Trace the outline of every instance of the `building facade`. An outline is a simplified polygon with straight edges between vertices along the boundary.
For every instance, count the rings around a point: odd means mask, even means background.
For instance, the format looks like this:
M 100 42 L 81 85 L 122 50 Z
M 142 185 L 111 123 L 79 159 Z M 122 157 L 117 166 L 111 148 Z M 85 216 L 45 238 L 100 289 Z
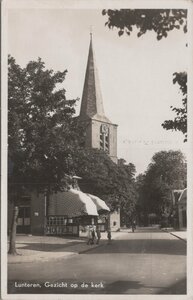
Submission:
M 41 193 L 25 191 L 20 199 L 13 204 L 13 202 L 9 201 L 8 202 L 8 234 L 10 233 L 13 214 L 14 205 L 19 207 L 19 212 L 17 222 L 17 233 L 39 235 L 41 235 L 45 233 L 46 222 L 47 222 L 46 217 L 46 200 L 45 195 Z
M 182 230 L 186 230 L 187 226 L 187 189 L 184 189 L 181 194 L 178 201 L 178 208 L 179 224 L 179 229 Z
M 172 191 L 173 201 L 173 210 L 172 214 L 173 222 L 173 227 L 177 230 L 186 230 L 187 226 L 187 188 L 183 189 L 185 190 L 174 190 Z

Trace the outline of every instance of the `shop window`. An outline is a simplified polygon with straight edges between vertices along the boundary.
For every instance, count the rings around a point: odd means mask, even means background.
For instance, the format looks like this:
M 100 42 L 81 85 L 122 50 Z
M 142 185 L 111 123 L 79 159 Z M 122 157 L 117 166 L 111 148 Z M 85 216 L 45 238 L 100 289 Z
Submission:
M 67 224 L 67 218 L 63 216 L 51 216 L 49 217 L 48 217 L 47 221 L 47 225 L 51 226 L 55 225 L 59 225 L 62 226 Z

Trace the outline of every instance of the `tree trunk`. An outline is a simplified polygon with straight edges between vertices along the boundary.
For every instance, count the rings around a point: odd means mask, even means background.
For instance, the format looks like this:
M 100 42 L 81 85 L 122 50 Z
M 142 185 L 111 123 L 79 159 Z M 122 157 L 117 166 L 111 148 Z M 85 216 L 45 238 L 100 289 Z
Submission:
M 16 250 L 16 236 L 17 220 L 19 210 L 18 206 L 15 206 L 13 212 L 13 216 L 11 228 L 10 237 L 10 242 L 9 249 L 8 253 L 14 255 L 18 255 L 17 251 Z

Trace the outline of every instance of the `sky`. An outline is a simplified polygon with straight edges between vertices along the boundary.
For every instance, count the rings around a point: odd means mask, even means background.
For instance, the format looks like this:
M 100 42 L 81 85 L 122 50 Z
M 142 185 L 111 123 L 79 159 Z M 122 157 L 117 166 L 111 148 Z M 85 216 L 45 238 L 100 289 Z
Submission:
M 118 158 L 124 158 L 128 163 L 132 163 L 136 166 L 137 174 L 144 172 L 149 164 L 154 153 L 163 150 L 179 150 L 187 154 L 187 145 L 183 141 L 183 133 L 164 130 L 161 125 L 166 119 L 173 119 L 175 115 L 169 106 L 181 106 L 182 96 L 178 85 L 172 83 L 173 73 L 187 71 L 188 67 L 187 42 L 187 35 L 181 30 L 175 30 L 169 33 L 168 38 L 157 41 L 154 32 L 147 33 L 138 39 L 135 31 L 130 37 L 126 35 L 119 37 L 116 29 L 110 30 L 105 24 L 107 17 L 102 15 L 101 10 L 89 9 L 10 9 L 8 15 L 8 52 L 15 58 L 17 63 L 24 67 L 31 60 L 35 60 L 40 56 L 45 63 L 46 68 L 51 68 L 55 71 L 69 70 L 63 86 L 66 90 L 66 95 L 68 99 L 80 98 L 76 108 L 76 114 L 79 114 L 88 54 L 91 26 L 93 35 L 93 44 L 106 116 L 110 119 L 112 123 L 118 124 Z

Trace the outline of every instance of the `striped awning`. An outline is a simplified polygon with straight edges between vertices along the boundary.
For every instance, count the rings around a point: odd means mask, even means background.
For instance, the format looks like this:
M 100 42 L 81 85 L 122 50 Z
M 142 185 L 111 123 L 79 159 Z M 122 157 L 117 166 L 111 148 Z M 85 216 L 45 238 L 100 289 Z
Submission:
M 92 200 L 96 206 L 97 208 L 98 213 L 100 211 L 110 211 L 109 207 L 106 205 L 105 201 L 104 201 L 98 197 L 91 194 L 87 194 Z
M 59 192 L 55 194 L 51 195 L 48 208 L 48 215 L 52 215 L 61 216 L 61 215 L 71 217 L 76 217 L 85 215 L 98 216 L 97 207 L 88 195 L 78 190 L 72 189 L 68 190 L 70 191 L 64 192 Z

